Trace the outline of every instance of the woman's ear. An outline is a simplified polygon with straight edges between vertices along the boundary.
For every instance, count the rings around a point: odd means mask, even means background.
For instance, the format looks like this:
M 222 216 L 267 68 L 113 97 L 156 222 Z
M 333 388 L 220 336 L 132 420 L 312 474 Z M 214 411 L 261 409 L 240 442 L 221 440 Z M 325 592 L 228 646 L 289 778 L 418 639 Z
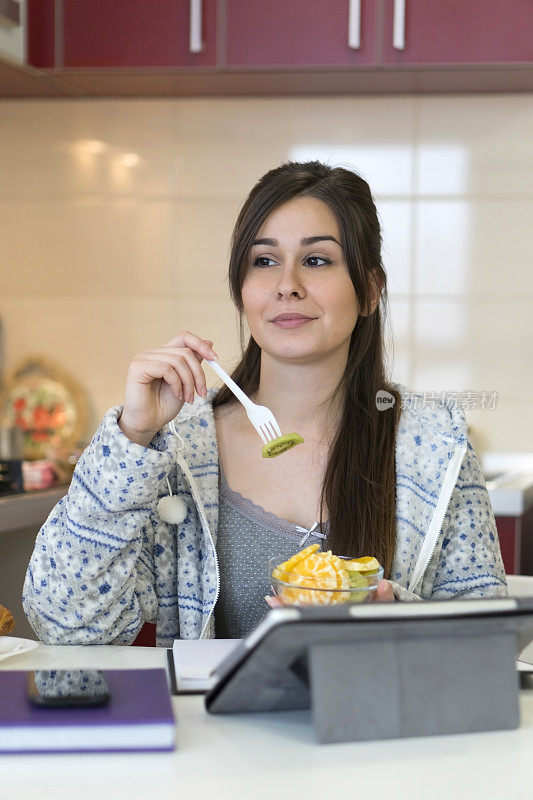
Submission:
M 379 304 L 384 285 L 384 281 L 379 281 L 375 270 L 371 270 L 369 274 L 369 282 L 370 310 L 366 313 L 361 313 L 360 316 L 368 316 L 372 315 Z

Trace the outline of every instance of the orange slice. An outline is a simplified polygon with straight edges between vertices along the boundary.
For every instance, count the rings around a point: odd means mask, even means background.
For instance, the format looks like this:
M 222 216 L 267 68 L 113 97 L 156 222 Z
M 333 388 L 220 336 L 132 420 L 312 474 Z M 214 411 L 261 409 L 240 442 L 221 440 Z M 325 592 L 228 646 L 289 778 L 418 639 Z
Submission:
M 305 548 L 294 555 L 286 561 L 280 564 L 278 568 L 286 572 L 290 572 L 294 567 L 297 563 L 303 560 L 308 556 L 316 552 L 319 548 L 320 544 L 314 544 Z
M 360 558 L 347 561 L 344 562 L 344 568 L 350 572 L 375 573 L 382 567 L 375 557 L 366 556 Z

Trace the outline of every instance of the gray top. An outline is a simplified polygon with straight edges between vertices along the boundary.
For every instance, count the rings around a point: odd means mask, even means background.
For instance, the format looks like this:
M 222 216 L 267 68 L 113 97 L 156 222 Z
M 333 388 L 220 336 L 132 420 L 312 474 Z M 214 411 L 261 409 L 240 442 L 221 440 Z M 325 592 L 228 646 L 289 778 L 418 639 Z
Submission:
M 320 525 L 309 535 L 303 530 L 298 530 L 296 525 L 281 519 L 229 488 L 221 465 L 219 465 L 220 486 L 219 491 L 219 517 L 216 549 L 220 573 L 220 593 L 215 609 L 215 634 L 217 638 L 242 638 L 260 621 L 269 609 L 264 596 L 271 593 L 268 561 L 272 556 L 282 555 L 281 562 L 305 546 L 316 543 L 322 544 L 323 538 L 315 533 L 321 533 Z M 324 524 L 324 534 L 328 531 L 329 523 Z

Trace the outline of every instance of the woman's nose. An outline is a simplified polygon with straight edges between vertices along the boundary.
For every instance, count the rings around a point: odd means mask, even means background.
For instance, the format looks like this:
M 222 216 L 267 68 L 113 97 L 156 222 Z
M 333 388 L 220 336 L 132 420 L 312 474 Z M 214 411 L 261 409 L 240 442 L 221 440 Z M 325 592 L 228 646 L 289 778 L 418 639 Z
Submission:
M 299 297 L 303 290 L 303 286 L 299 277 L 295 272 L 291 271 L 292 272 L 286 272 L 281 276 L 277 286 L 277 292 L 278 296 L 290 296 L 294 294 Z
M 284 296 L 291 296 L 293 295 L 299 297 L 301 296 L 302 289 L 300 287 L 300 290 L 296 288 L 290 291 L 278 290 L 278 295 L 280 298 Z

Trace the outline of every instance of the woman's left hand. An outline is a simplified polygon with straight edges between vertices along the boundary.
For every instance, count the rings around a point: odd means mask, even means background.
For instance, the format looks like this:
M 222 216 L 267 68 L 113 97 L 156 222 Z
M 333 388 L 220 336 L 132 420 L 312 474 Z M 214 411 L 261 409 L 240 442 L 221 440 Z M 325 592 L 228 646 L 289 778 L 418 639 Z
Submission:
M 385 579 L 381 579 L 377 585 L 375 602 L 395 602 L 394 592 L 391 583 Z

